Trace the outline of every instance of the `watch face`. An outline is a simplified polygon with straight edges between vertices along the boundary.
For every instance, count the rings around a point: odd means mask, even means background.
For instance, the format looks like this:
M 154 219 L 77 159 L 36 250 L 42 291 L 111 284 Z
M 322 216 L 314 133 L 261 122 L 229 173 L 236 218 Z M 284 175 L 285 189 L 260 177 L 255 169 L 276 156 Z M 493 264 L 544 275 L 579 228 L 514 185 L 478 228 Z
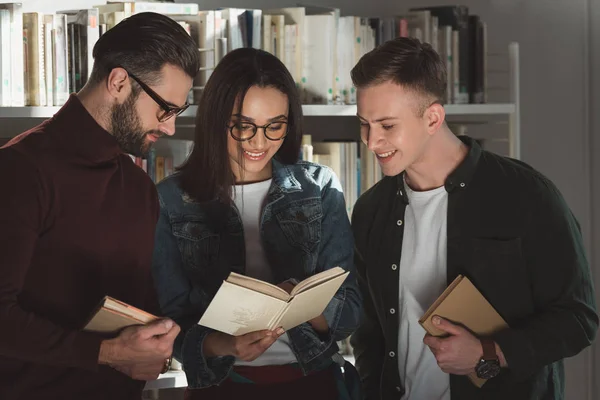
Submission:
M 481 360 L 479 364 L 477 365 L 476 369 L 476 373 L 479 378 L 484 379 L 491 379 L 499 374 L 501 368 L 497 360 Z

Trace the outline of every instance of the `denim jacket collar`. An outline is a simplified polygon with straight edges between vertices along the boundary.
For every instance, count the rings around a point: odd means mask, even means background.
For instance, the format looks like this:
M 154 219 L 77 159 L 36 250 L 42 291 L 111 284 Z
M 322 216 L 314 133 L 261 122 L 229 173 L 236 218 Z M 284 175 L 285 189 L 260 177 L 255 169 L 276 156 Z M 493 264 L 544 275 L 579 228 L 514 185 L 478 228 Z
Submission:
M 271 190 L 275 189 L 280 191 L 284 193 L 290 193 L 300 191 L 303 189 L 300 183 L 294 175 L 292 170 L 286 165 L 280 162 L 273 158 L 272 161 L 272 165 L 273 175 L 272 173 L 273 185 Z

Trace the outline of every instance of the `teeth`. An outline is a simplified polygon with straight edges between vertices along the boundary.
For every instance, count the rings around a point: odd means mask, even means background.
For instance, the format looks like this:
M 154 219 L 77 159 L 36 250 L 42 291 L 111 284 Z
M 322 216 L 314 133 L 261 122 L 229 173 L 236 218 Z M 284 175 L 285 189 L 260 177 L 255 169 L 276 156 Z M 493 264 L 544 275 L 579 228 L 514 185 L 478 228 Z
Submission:
M 393 150 L 395 151 L 392 151 L 384 153 L 377 153 L 377 156 L 381 158 L 386 158 L 394 154 L 397 151 Z
M 255 153 L 254 153 L 247 151 L 244 152 L 246 153 L 252 157 L 260 157 L 266 153 L 267 152 Z

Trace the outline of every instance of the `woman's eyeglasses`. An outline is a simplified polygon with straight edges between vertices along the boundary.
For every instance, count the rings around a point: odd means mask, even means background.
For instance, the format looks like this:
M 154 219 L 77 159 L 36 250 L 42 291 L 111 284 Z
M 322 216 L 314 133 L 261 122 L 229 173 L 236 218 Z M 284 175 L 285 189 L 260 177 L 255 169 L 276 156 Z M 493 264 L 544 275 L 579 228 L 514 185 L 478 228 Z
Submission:
M 267 139 L 274 141 L 282 140 L 287 135 L 288 125 L 287 121 L 275 121 L 263 126 L 257 126 L 256 124 L 249 122 L 237 122 L 230 126 L 229 129 L 231 136 L 238 141 L 246 141 L 252 139 L 257 133 L 259 129 L 263 129 L 264 134 Z

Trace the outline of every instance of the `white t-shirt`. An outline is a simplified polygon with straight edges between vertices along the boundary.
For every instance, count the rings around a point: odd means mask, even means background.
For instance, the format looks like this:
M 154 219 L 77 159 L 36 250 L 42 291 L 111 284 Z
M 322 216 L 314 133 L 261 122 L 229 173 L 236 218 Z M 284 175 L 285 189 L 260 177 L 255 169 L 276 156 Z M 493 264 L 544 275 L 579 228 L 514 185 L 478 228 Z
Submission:
M 405 388 L 405 393 L 401 400 L 450 400 L 449 375 L 441 371 L 432 352 L 423 342 L 425 331 L 417 321 L 447 286 L 447 216 L 448 194 L 443 186 L 429 191 L 415 192 L 405 183 L 409 204 L 406 208 L 399 279 L 399 296 L 400 318 L 398 344 L 398 358 L 400 378 Z
M 246 252 L 246 275 L 255 278 L 272 283 L 279 283 L 273 281 L 272 272 L 265 255 L 260 236 L 260 222 L 267 194 L 271 184 L 271 179 L 265 181 L 246 185 L 235 185 L 234 202 L 240 214 L 243 226 Z M 270 365 L 281 365 L 296 362 L 296 359 L 290 347 L 288 333 L 284 333 L 274 344 L 255 360 L 251 362 L 236 360 L 235 365 L 257 366 Z

